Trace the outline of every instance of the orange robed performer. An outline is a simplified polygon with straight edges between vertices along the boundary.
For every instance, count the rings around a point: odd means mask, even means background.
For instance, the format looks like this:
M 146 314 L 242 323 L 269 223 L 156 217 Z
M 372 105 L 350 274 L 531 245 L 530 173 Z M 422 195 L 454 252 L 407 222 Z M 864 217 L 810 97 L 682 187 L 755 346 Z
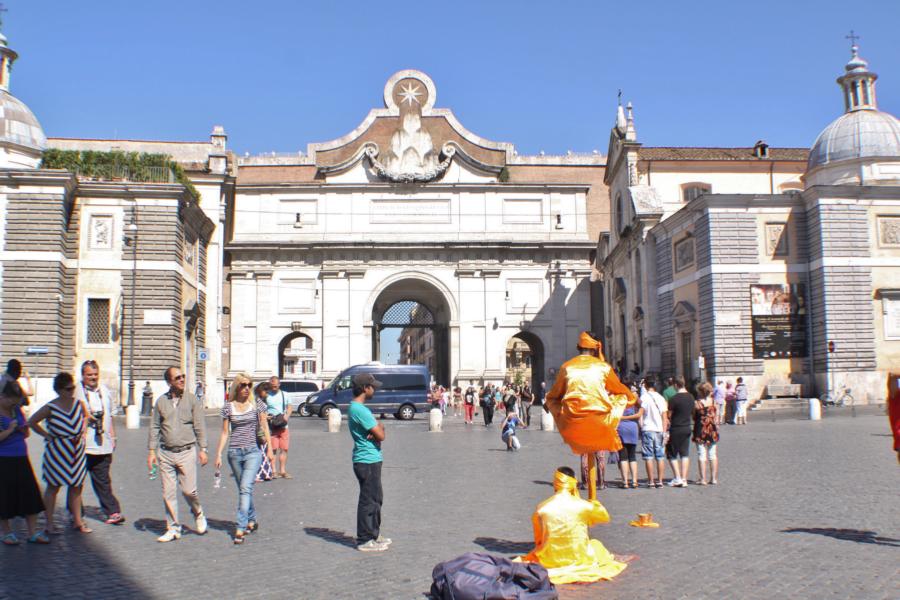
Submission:
M 900 374 L 889 374 L 887 395 L 888 401 L 888 414 L 894 441 L 894 449 L 897 453 L 898 463 L 900 463 Z
M 604 360 L 601 343 L 593 333 L 582 332 L 578 344 L 580 354 L 562 365 L 554 385 L 546 395 L 545 408 L 553 415 L 563 439 L 575 454 L 583 455 L 601 451 L 617 451 L 623 448 L 616 429 L 626 406 L 636 403 L 636 398 L 630 389 L 621 383 L 611 366 Z
M 539 504 L 532 518 L 534 533 L 535 548 L 527 555 L 516 560 L 539 563 L 547 569 L 550 580 L 555 584 L 582 582 L 586 583 L 613 578 L 626 568 L 626 564 L 616 560 L 600 541 L 589 538 L 589 527 L 596 524 L 609 522 L 609 514 L 600 502 L 583 500 L 577 493 L 577 481 L 572 470 L 566 467 L 559 467 L 554 478 L 554 495 Z

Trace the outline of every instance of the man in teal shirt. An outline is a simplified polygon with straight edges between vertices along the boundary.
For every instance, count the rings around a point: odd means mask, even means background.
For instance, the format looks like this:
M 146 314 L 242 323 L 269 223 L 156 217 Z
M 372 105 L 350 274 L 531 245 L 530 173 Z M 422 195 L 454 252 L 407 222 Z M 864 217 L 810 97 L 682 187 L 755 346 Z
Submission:
M 387 550 L 391 540 L 380 535 L 381 511 L 383 496 L 381 478 L 382 462 L 381 443 L 386 439 L 383 425 L 377 422 L 372 413 L 364 404 L 366 400 L 371 399 L 382 384 L 369 373 L 360 373 L 352 377 L 352 392 L 354 397 L 348 409 L 348 420 L 349 428 L 354 444 L 352 457 L 354 473 L 358 481 L 360 488 L 357 511 L 357 549 L 366 552 L 378 552 Z

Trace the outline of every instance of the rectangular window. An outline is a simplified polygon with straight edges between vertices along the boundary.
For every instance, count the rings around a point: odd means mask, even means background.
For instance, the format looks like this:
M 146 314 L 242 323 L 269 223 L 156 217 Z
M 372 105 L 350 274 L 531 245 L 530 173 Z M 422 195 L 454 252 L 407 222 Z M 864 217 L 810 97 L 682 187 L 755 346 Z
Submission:
M 693 185 L 688 185 L 683 188 L 683 199 L 685 203 L 689 202 L 706 193 L 711 193 L 711 186 L 704 184 L 691 184 Z
M 86 344 L 110 344 L 110 299 L 89 298 L 87 306 L 87 321 Z

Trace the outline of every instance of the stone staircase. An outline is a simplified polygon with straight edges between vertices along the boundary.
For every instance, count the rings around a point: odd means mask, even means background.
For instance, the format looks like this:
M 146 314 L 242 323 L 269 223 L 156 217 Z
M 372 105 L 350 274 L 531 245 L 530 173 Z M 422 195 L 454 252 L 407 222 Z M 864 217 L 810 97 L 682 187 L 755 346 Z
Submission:
M 751 406 L 750 411 L 769 410 L 808 410 L 808 398 L 779 397 L 777 398 L 765 399 L 758 401 Z

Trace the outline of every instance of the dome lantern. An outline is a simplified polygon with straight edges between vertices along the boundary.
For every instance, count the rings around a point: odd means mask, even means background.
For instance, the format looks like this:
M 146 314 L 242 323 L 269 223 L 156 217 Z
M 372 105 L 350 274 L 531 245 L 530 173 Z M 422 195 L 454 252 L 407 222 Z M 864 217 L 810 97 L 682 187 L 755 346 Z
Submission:
M 859 38 L 851 31 L 850 35 L 846 37 L 852 41 L 851 58 L 845 67 L 845 74 L 836 80 L 842 88 L 844 93 L 845 112 L 850 112 L 858 110 L 877 110 L 877 106 L 875 94 L 875 83 L 878 75 L 869 71 L 867 62 L 859 56 L 859 48 L 856 42 Z

